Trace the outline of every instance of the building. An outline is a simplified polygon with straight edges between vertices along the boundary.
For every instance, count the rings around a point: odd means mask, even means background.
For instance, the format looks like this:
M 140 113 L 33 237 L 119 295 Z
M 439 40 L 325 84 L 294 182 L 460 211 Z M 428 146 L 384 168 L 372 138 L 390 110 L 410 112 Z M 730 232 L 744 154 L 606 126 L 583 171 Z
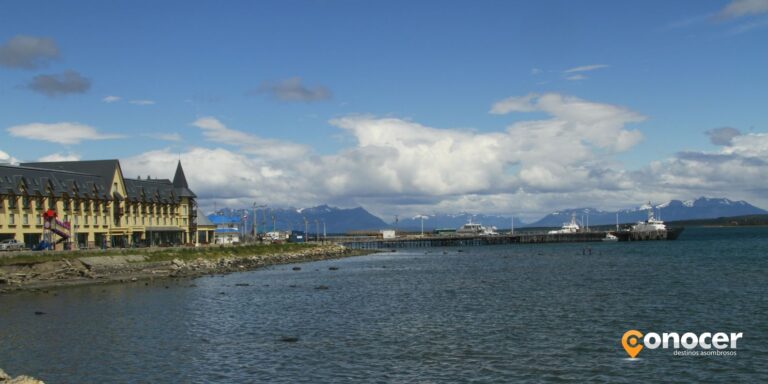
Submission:
M 215 244 L 232 244 L 240 242 L 241 231 L 238 225 L 242 222 L 241 218 L 237 217 L 222 215 L 209 215 L 208 218 L 216 227 L 215 232 Z
M 199 215 L 197 223 L 197 244 L 209 244 L 215 242 L 215 235 L 216 225 L 211 222 L 205 215 Z
M 14 238 L 25 243 L 28 249 L 42 243 L 48 248 L 60 249 L 73 248 L 95 248 L 182 244 L 196 242 L 196 196 L 188 187 L 181 162 L 178 163 L 173 181 L 166 179 L 129 179 L 124 177 L 118 160 L 93 161 L 23 163 L 18 166 L 0 165 L 0 239 Z

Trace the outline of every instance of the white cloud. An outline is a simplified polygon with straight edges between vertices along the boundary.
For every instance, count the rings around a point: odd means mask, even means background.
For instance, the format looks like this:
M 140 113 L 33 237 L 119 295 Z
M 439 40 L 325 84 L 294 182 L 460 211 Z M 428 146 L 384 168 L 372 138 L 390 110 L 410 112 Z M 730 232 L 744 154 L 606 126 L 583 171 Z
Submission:
M 610 66 L 603 64 L 594 64 L 592 65 L 588 65 L 571 68 L 564 71 L 564 73 L 568 73 L 583 72 L 596 70 L 606 68 Z
M 19 160 L 7 153 L 1 150 L 0 151 L 0 164 L 12 164 L 14 165 L 19 163 Z
M 141 136 L 144 136 L 149 137 L 154 139 L 166 141 L 179 142 L 183 140 L 181 135 L 178 133 L 152 133 L 150 134 L 145 134 Z
M 615 158 L 616 153 L 630 149 L 643 137 L 638 131 L 629 129 L 628 125 L 644 120 L 644 116 L 627 108 L 554 93 L 509 98 L 498 103 L 497 114 L 531 110 L 548 116 L 540 119 L 515 122 L 502 131 L 486 132 L 432 127 L 403 119 L 368 116 L 345 116 L 329 121 L 349 138 L 348 146 L 331 155 L 320 155 L 299 144 L 262 138 L 252 133 L 232 129 L 214 117 L 200 118 L 193 123 L 210 142 L 223 144 L 227 147 L 187 149 L 181 156 L 191 188 L 199 195 L 204 206 L 211 207 L 214 200 L 221 206 L 245 207 L 257 202 L 278 206 L 306 206 L 323 203 L 345 206 L 361 205 L 380 215 L 468 211 L 482 213 L 513 214 L 532 219 L 553 209 L 580 206 L 614 209 L 650 199 L 656 201 L 707 194 L 742 198 L 759 203 L 766 198 L 752 198 L 767 189 L 762 183 L 768 176 L 768 134 L 737 135 L 717 153 L 682 153 L 670 159 L 656 161 L 638 171 L 627 171 Z M 124 172 L 131 177 L 137 175 L 170 178 L 180 155 L 174 150 L 166 149 L 141 154 L 123 161 Z
M 110 95 L 103 98 L 102 101 L 106 103 L 113 103 L 121 100 L 121 97 L 117 96 Z
M 539 68 L 532 68 L 530 72 L 532 76 L 533 75 L 538 75 L 544 72 L 543 71 L 543 70 Z
M 45 141 L 62 144 L 77 144 L 85 140 L 98 140 L 115 139 L 125 137 L 122 135 L 100 133 L 97 129 L 90 126 L 74 122 L 62 122 L 58 123 L 34 123 L 9 127 L 7 130 L 11 136 L 35 140 Z
M 539 95 L 531 93 L 525 96 L 515 97 L 510 97 L 499 101 L 493 104 L 490 113 L 503 115 L 512 112 L 531 112 L 537 110 L 530 102 Z
M 143 106 L 153 105 L 157 103 L 156 102 L 152 100 L 142 99 L 138 99 L 140 100 L 130 100 L 129 103 L 131 104 Z
M 47 155 L 40 158 L 36 161 L 43 162 L 47 162 L 68 161 L 78 161 L 81 159 L 80 155 L 73 153 L 52 153 L 54 154 Z
M 252 134 L 241 131 L 228 128 L 220 121 L 213 117 L 202 117 L 193 122 L 192 125 L 202 130 L 204 135 L 207 140 L 239 147 L 245 153 L 271 158 L 288 159 L 297 159 L 306 156 L 309 152 L 309 148 L 302 145 L 284 141 L 269 139 L 265 139 Z
M 720 11 L 719 16 L 722 18 L 737 18 L 750 15 L 755 15 L 768 12 L 768 1 L 764 0 L 733 0 L 725 7 Z
M 573 75 L 565 77 L 567 79 L 565 80 L 575 81 L 587 79 L 588 78 L 584 75 L 580 74 L 577 74 Z

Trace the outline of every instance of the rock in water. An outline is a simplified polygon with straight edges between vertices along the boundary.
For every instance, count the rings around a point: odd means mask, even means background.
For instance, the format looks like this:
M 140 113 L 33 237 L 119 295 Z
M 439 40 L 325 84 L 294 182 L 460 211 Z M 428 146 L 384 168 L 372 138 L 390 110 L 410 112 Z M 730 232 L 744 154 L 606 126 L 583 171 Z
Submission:
M 295 342 L 299 341 L 299 338 L 294 336 L 285 336 L 281 337 L 280 341 L 285 342 Z
M 333 266 L 335 267 L 329 267 L 329 270 L 334 271 L 339 269 L 340 268 Z
M 1 369 L 0 370 L 0 382 L 11 379 L 12 378 Z

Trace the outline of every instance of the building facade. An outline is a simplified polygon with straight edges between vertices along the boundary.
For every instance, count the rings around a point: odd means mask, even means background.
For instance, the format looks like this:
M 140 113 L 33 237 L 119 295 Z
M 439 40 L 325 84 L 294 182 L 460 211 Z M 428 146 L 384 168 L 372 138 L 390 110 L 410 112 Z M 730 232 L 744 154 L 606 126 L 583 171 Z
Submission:
M 0 165 L 0 240 L 11 238 L 24 242 L 27 248 L 36 247 L 54 249 L 97 248 L 184 244 L 196 242 L 197 218 L 196 195 L 189 189 L 180 161 L 173 179 L 128 179 L 124 177 L 118 159 L 93 161 L 23 163 L 18 166 Z

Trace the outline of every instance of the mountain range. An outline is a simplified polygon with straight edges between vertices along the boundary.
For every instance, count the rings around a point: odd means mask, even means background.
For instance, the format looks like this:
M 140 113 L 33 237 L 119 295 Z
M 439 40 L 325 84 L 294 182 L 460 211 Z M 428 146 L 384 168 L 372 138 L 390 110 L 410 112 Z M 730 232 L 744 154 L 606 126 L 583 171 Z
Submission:
M 304 230 L 306 218 L 308 233 L 323 232 L 323 221 L 326 227 L 325 231 L 329 234 L 347 233 L 353 231 L 377 231 L 381 229 L 396 227 L 401 230 L 417 232 L 421 230 L 421 216 L 400 217 L 397 223 L 384 221 L 361 207 L 347 209 L 322 205 L 309 208 L 268 208 L 255 210 L 258 215 L 256 221 L 260 232 L 273 229 L 282 230 Z M 734 201 L 724 198 L 712 198 L 702 197 L 697 199 L 684 201 L 676 200 L 653 206 L 655 215 L 666 221 L 691 220 L 761 214 L 768 214 L 768 212 L 743 201 Z M 577 219 L 592 226 L 615 224 L 617 212 L 621 223 L 630 223 L 646 219 L 650 205 L 645 204 L 634 208 L 615 211 L 604 211 L 593 208 L 582 208 L 566 209 L 551 213 L 532 223 L 524 223 L 515 217 L 514 228 L 533 227 L 558 227 L 575 215 Z M 510 216 L 503 216 L 465 213 L 451 214 L 439 214 L 424 215 L 424 230 L 429 231 L 441 228 L 457 228 L 470 221 L 488 226 L 506 229 L 510 228 Z M 251 232 L 254 224 L 252 209 L 240 209 L 236 210 L 225 208 L 215 214 L 240 218 L 247 216 L 245 220 L 246 231 Z
M 305 218 L 307 222 L 306 227 L 309 233 L 313 234 L 317 231 L 323 233 L 323 223 L 325 223 L 325 230 L 328 234 L 344 233 L 359 230 L 367 230 L 376 231 L 383 228 L 389 228 L 388 224 L 361 207 L 347 209 L 321 205 L 316 207 L 306 208 L 260 208 L 256 209 L 257 216 L 255 222 L 259 227 L 259 232 L 278 230 L 296 230 L 305 231 Z M 247 216 L 244 221 L 246 232 L 251 233 L 254 222 L 253 209 L 240 209 L 236 210 L 224 208 L 214 214 L 240 218 Z
M 701 197 L 697 199 L 684 201 L 676 200 L 653 206 L 655 216 L 665 221 L 671 221 L 703 219 L 758 214 L 764 214 L 768 212 L 743 201 L 734 201 L 724 198 L 713 198 Z M 591 226 L 598 225 L 610 225 L 616 223 L 616 213 L 620 223 L 631 223 L 646 219 L 648 210 L 652 205 L 645 204 L 635 208 L 616 211 L 604 211 L 593 208 L 579 208 L 562 210 L 551 213 L 539 220 L 526 226 L 531 227 L 558 227 L 571 220 L 572 215 L 576 215 L 578 221 Z

